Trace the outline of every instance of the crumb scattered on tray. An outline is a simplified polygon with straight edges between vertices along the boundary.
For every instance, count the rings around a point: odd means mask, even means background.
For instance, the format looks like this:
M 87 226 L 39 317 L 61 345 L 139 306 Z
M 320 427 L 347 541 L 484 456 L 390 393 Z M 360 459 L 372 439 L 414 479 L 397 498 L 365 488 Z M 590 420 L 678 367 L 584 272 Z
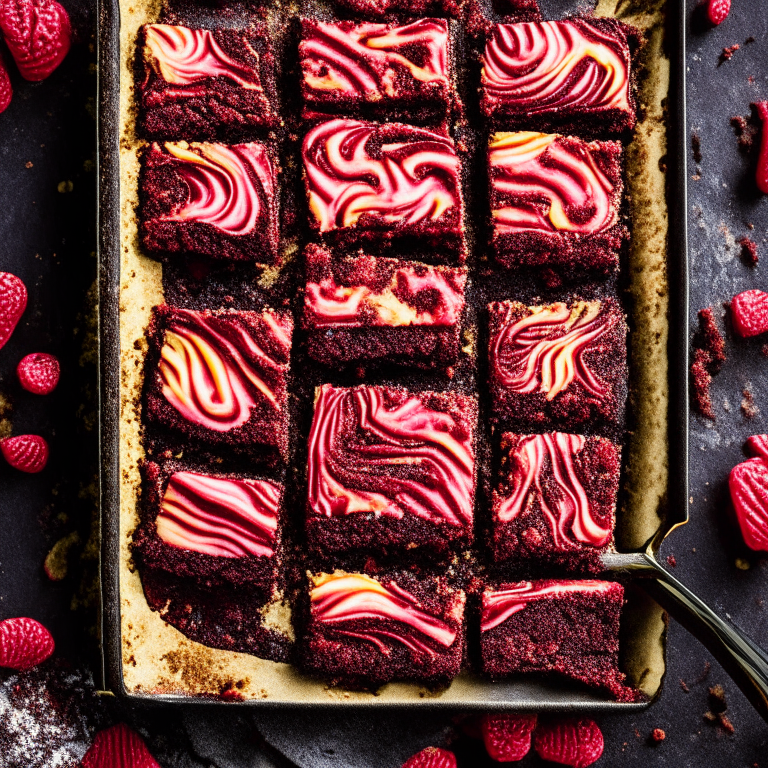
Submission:
M 730 60 L 733 56 L 736 51 L 740 49 L 740 45 L 737 43 L 728 47 L 724 47 L 720 55 L 720 61 L 722 62 Z
M 651 740 L 656 743 L 660 743 L 666 738 L 666 734 L 664 730 L 660 728 L 655 728 L 651 734 Z
M 668 555 L 666 559 L 667 564 L 671 567 L 676 567 L 677 565 L 676 559 L 674 555 Z
M 751 267 L 755 267 L 758 263 L 759 260 L 757 243 L 746 236 L 743 236 L 737 239 L 737 243 L 741 246 L 741 256 L 744 262 Z
M 742 390 L 743 398 L 741 402 L 741 408 L 742 412 L 746 418 L 751 419 L 755 418 L 759 413 L 759 409 L 754 401 L 754 397 L 751 391 L 747 386 Z
M 702 161 L 701 145 L 701 141 L 700 137 L 698 133 L 694 131 L 691 136 L 691 146 L 692 148 L 694 161 L 698 164 Z
M 738 140 L 738 147 L 744 151 L 749 151 L 753 146 L 758 130 L 758 126 L 751 120 L 751 115 L 746 117 L 737 115 L 731 117 L 730 121 Z
M 708 307 L 699 311 L 699 328 L 695 334 L 693 343 L 694 351 L 691 367 L 692 385 L 692 396 L 694 408 L 703 416 L 714 421 L 715 415 L 712 405 L 710 390 L 712 375 L 719 371 L 726 359 L 724 339 L 717 326 L 712 308 Z

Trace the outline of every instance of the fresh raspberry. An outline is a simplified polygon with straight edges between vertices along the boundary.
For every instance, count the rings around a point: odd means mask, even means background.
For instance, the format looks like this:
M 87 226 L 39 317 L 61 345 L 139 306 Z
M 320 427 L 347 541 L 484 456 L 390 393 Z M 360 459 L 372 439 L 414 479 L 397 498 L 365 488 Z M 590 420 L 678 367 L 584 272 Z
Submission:
M 0 666 L 21 671 L 30 669 L 45 661 L 53 654 L 55 646 L 53 638 L 47 629 L 33 618 L 8 618 L 0 623 Z
M 751 549 L 757 551 L 768 551 L 768 463 L 762 458 L 753 458 L 734 466 L 729 476 L 729 488 L 735 516 L 745 543 Z
M 43 470 L 48 461 L 49 451 L 46 441 L 38 435 L 20 435 L 13 437 L 8 437 L 0 440 L 0 451 L 8 463 L 14 468 L 27 473 L 37 473 Z
M 716 26 L 722 23 L 727 17 L 729 13 L 731 5 L 731 0 L 708 0 L 707 11 L 707 16 L 710 23 Z
M 753 435 L 748 438 L 745 445 L 746 450 L 748 454 L 754 457 L 758 457 L 768 461 L 768 435 L 764 434 L 759 435 Z
M 60 366 L 57 358 L 51 354 L 43 353 L 33 353 L 24 357 L 17 366 L 17 375 L 22 388 L 34 394 L 43 395 L 50 394 L 56 387 L 59 381 L 60 373 Z
M 584 718 L 579 720 L 573 719 L 559 720 L 542 725 L 536 730 L 534 738 L 534 747 L 538 755 L 545 760 L 575 768 L 585 768 L 597 761 L 602 754 L 604 746 L 603 734 L 597 724 L 592 720 Z
M 518 761 L 527 755 L 530 750 L 532 734 L 536 726 L 537 720 L 536 714 L 488 714 L 483 717 L 482 724 L 483 738 L 487 752 L 491 758 L 499 762 L 509 762 Z
M 81 761 L 81 768 L 160 768 L 159 764 L 153 758 L 141 737 L 126 724 L 120 723 L 98 733 L 93 742 Z
M 434 747 L 427 747 L 407 760 L 401 768 L 457 768 L 456 758 L 452 753 L 446 750 Z
M 762 193 L 768 194 L 768 101 L 763 101 L 753 104 L 761 121 L 762 127 L 761 145 L 756 172 L 756 182 L 758 187 Z
M 9 339 L 26 307 L 27 301 L 27 291 L 23 282 L 13 274 L 5 272 L 0 272 L 0 348 L 2 348 Z
M 2 113 L 10 104 L 12 97 L 12 87 L 9 74 L 3 59 L 0 56 L 0 113 Z
M 0 29 L 22 76 L 29 81 L 39 81 L 45 79 L 57 68 L 70 49 L 71 27 L 67 11 L 55 0 L 0 0 Z
M 738 334 L 744 338 L 755 336 L 768 331 L 768 293 L 754 289 L 740 293 L 733 298 L 731 304 L 732 319 L 734 328 Z

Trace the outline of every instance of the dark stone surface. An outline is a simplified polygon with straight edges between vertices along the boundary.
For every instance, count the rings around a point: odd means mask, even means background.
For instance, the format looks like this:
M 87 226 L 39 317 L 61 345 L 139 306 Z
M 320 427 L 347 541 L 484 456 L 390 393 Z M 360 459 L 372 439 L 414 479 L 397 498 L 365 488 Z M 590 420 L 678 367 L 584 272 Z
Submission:
M 95 278 L 95 92 L 94 9 L 92 0 L 65 0 L 76 30 L 76 44 L 62 67 L 44 84 L 25 83 L 13 72 L 14 101 L 0 119 L 0 267 L 23 278 L 31 294 L 28 309 L 11 341 L 0 352 L 0 393 L 11 400 L 13 433 L 38 432 L 51 440 L 52 460 L 42 475 L 26 476 L 0 464 L 0 617 L 31 614 L 52 628 L 61 655 L 95 669 L 93 581 L 95 564 L 91 550 L 61 583 L 47 580 L 41 564 L 55 540 L 78 529 L 82 554 L 95 508 L 93 478 L 96 465 L 95 370 L 90 288 Z M 692 324 L 700 307 L 713 305 L 721 321 L 726 316 L 722 304 L 738 291 L 768 285 L 768 199 L 758 196 L 753 180 L 755 156 L 739 150 L 729 117 L 750 114 L 750 102 L 768 97 L 768 20 L 762 0 L 736 0 L 728 20 L 717 29 L 703 29 L 692 23 L 695 1 L 689 0 L 688 96 L 689 128 L 700 136 L 702 159 L 698 167 L 690 156 L 689 206 Z M 742 443 L 749 434 L 768 430 L 768 359 L 761 354 L 761 341 L 740 342 L 727 332 L 728 363 L 713 382 L 714 424 L 694 415 L 691 428 L 691 523 L 673 534 L 660 553 L 676 557 L 674 574 L 719 612 L 768 647 L 768 560 L 741 552 L 727 520 L 727 473 L 742 457 Z M 447 738 L 449 715 L 266 711 L 254 715 L 222 713 L 209 709 L 164 710 L 111 708 L 113 718 L 127 718 L 142 728 L 163 766 L 233 768 L 285 766 L 286 762 L 262 743 L 257 731 L 298 765 L 314 768 L 391 768 L 422 746 Z M 660 699 L 641 715 L 597 717 L 606 738 L 603 766 L 764 766 L 768 752 L 768 728 L 701 645 L 674 622 L 669 629 L 667 679 Z M 13 372 L 18 359 L 32 351 L 54 351 L 62 360 L 62 383 L 54 395 L 43 399 L 20 391 Z M 735 733 L 730 737 L 706 720 L 709 685 L 723 684 Z M 463 766 L 491 765 L 479 745 L 463 736 L 454 745 Z M 764 261 L 753 270 L 742 262 L 734 239 L 746 233 L 758 242 Z M 760 413 L 751 420 L 742 415 L 743 388 L 750 388 Z M 648 736 L 657 726 L 667 732 L 665 741 L 652 747 Z M 719 60 L 723 47 L 740 44 L 729 61 Z

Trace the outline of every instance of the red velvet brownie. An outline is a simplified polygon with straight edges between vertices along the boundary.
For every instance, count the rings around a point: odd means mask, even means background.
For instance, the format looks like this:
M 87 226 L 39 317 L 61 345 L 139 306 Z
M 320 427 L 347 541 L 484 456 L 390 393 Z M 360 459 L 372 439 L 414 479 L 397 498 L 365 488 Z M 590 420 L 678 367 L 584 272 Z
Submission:
M 460 18 L 466 0 L 334 0 L 335 4 L 341 9 L 361 18 L 378 20 L 390 18 L 394 16 L 418 17 L 431 16 L 447 16 L 455 18 Z
M 509 268 L 546 266 L 575 267 L 606 272 L 618 268 L 620 247 L 629 233 L 618 217 L 623 191 L 621 143 L 613 141 L 596 141 L 588 143 L 579 138 L 530 132 L 496 133 L 491 138 L 488 155 L 493 243 L 498 262 Z
M 308 508 L 306 528 L 310 550 L 319 555 L 360 552 L 386 556 L 414 551 L 442 556 L 472 543 L 475 482 L 475 426 L 477 418 L 476 399 L 452 392 L 411 392 L 401 389 L 373 386 L 338 388 L 326 384 L 317 389 L 308 450 Z
M 255 142 L 232 145 L 205 143 L 152 143 L 142 152 L 139 182 L 139 230 L 141 245 L 147 252 L 163 254 L 191 253 L 222 259 L 271 264 L 278 262 L 277 166 L 273 151 L 266 145 Z
M 447 21 L 439 19 L 421 19 L 405 24 L 358 23 L 347 21 L 329 23 L 304 18 L 299 53 L 302 70 L 302 93 L 305 104 L 309 109 L 348 115 L 363 114 L 370 116 L 404 116 L 411 121 L 421 122 L 447 113 L 455 97 L 449 69 L 451 64 Z
M 161 305 L 155 308 L 148 332 L 149 350 L 145 374 L 145 420 L 204 447 L 223 447 L 243 451 L 286 455 L 288 443 L 287 381 L 293 322 L 289 312 L 268 309 L 263 311 L 215 310 L 193 311 Z
M 306 251 L 306 280 L 303 325 L 308 337 L 308 353 L 313 359 L 331 366 L 372 362 L 444 370 L 456 363 L 459 355 L 459 338 L 467 273 L 466 268 L 428 265 L 394 259 L 363 256 L 334 260 L 326 249 L 311 244 Z
M 624 674 L 619 671 L 619 630 L 624 591 L 619 583 L 603 581 L 542 580 L 503 584 L 495 588 L 487 588 L 482 595 L 480 643 L 482 671 L 495 679 L 523 673 L 553 674 L 568 677 L 590 686 L 608 690 L 617 700 L 632 701 L 638 694 L 624 684 Z
M 492 496 L 492 548 L 495 561 L 513 564 L 558 566 L 571 571 L 581 569 L 598 572 L 602 569 L 600 556 L 612 544 L 620 471 L 620 448 L 606 438 L 560 433 L 550 433 L 529 435 L 505 433 L 502 438 L 502 478 Z
M 615 432 L 623 423 L 627 383 L 626 343 L 627 327 L 623 313 L 617 301 L 609 298 L 605 300 L 561 302 L 539 306 L 528 306 L 516 301 L 495 302 L 489 305 L 489 371 L 492 406 L 496 421 L 529 429 L 611 429 Z
M 150 568 L 161 570 L 209 588 L 225 585 L 255 589 L 268 596 L 276 592 L 282 522 L 282 506 L 283 486 L 276 482 L 250 476 L 213 474 L 209 471 L 196 471 L 178 461 L 161 465 L 148 460 L 143 466 L 142 521 L 133 536 L 133 552 L 140 569 Z
M 143 81 L 139 84 L 140 102 L 140 131 L 147 138 L 161 140 L 217 139 L 234 140 L 255 129 L 275 127 L 278 123 L 274 72 L 275 62 L 264 24 L 257 24 L 244 29 L 201 29 L 165 24 L 150 24 L 142 27 L 139 36 L 140 55 L 143 66 Z
M 560 129 L 582 135 L 617 133 L 632 129 L 636 121 L 633 87 L 632 51 L 641 36 L 637 30 L 615 19 L 605 18 L 572 18 L 559 21 L 527 22 L 495 25 L 487 40 L 482 63 L 481 88 L 481 110 L 493 124 L 505 129 L 522 128 Z
M 302 667 L 308 673 L 348 687 L 374 689 L 391 681 L 417 681 L 431 686 L 446 684 L 459 673 L 464 650 L 464 592 L 449 586 L 442 577 L 420 578 L 404 573 L 389 577 L 373 577 L 361 574 L 338 572 L 317 574 L 310 577 L 306 625 L 299 652 Z
M 333 119 L 314 126 L 305 137 L 302 152 L 311 228 L 330 242 L 343 246 L 355 247 L 362 245 L 379 249 L 416 242 L 425 248 L 434 249 L 439 260 L 447 252 L 464 254 L 463 201 L 461 187 L 461 164 L 452 139 L 445 135 L 421 128 L 394 123 L 379 124 L 346 119 Z

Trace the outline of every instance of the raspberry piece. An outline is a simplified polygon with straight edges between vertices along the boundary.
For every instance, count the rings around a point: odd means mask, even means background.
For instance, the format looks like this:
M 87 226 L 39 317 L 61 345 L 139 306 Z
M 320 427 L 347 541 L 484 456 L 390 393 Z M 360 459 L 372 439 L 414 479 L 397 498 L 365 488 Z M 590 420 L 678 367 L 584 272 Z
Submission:
M 604 745 L 603 735 L 597 724 L 592 720 L 584 718 L 579 720 L 573 719 L 560 720 L 542 725 L 537 729 L 534 738 L 534 747 L 538 755 L 546 760 L 575 768 L 585 768 L 597 761 L 602 754 Z
M 748 454 L 754 457 L 758 457 L 768 461 L 768 435 L 764 434 L 759 435 L 753 435 L 748 438 L 745 444 L 745 447 Z
M 734 513 L 746 546 L 755 551 L 768 551 L 768 463 L 761 458 L 753 458 L 734 466 L 729 476 L 729 487 Z
M 49 451 L 46 441 L 38 435 L 21 435 L 0 439 L 0 451 L 8 463 L 14 468 L 27 473 L 37 473 L 43 470 L 48 461 Z
M 756 173 L 756 183 L 761 192 L 768 195 L 768 101 L 762 101 L 751 105 L 756 108 L 758 116 L 761 120 L 762 128 L 761 144 Z
M 722 23 L 727 17 L 729 13 L 731 5 L 731 0 L 708 0 L 707 11 L 707 16 L 710 23 L 716 26 Z
M 0 666 L 21 671 L 30 669 L 45 661 L 53 654 L 55 646 L 53 638 L 47 629 L 34 619 L 21 617 L 6 619 L 0 623 Z
M 12 97 L 12 87 L 9 74 L 3 59 L 0 56 L 0 113 L 2 113 L 10 104 Z
M 457 768 L 456 758 L 452 753 L 446 750 L 434 747 L 427 747 L 407 760 L 401 768 Z
M 17 366 L 17 376 L 22 387 L 32 393 L 42 395 L 50 394 L 56 387 L 59 381 L 60 373 L 60 366 L 58 360 L 55 356 L 45 353 L 33 353 L 24 357 Z
M 81 768 L 160 768 L 159 764 L 155 761 L 141 737 L 126 724 L 122 723 L 99 732 L 81 762 Z
M 532 734 L 536 726 L 537 720 L 536 714 L 488 714 L 483 717 L 482 724 L 483 738 L 487 752 L 491 758 L 499 762 L 509 762 L 518 761 L 527 755 L 530 750 Z
M 0 5 L 0 29 L 22 76 L 29 81 L 40 81 L 49 76 L 58 66 L 69 51 L 71 39 L 71 27 L 67 11 L 56 0 L 1 0 Z
M 758 335 L 768 331 L 768 293 L 754 289 L 740 293 L 733 298 L 731 304 L 732 317 L 734 328 L 739 335 L 746 338 Z
M 27 291 L 23 282 L 13 274 L 5 272 L 0 272 L 0 348 L 2 348 L 9 339 L 26 307 L 27 301 Z

